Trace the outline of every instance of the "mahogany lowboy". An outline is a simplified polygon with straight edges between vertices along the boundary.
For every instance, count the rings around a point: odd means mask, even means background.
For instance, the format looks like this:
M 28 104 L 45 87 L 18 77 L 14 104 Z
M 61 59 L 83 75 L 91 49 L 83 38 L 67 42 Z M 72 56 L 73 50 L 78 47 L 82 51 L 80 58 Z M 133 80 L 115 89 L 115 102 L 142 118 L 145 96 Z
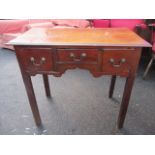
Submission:
M 139 61 L 141 55 L 141 51 L 142 47 L 148 47 L 151 45 L 139 37 L 131 31 L 127 29 L 33 29 L 26 33 L 22 36 L 12 41 L 10 44 L 13 44 L 15 48 L 17 57 L 25 86 L 28 96 L 30 104 L 36 124 L 39 125 L 41 124 L 41 120 L 32 84 L 31 77 L 37 74 L 42 74 L 45 88 L 46 95 L 49 97 L 51 96 L 49 84 L 47 75 L 53 75 L 59 78 L 66 70 L 71 69 L 79 68 L 89 70 L 94 77 L 98 77 L 104 75 L 112 75 L 112 77 L 109 92 L 109 97 L 112 98 L 116 79 L 116 76 L 121 76 L 126 77 L 126 82 L 125 86 L 117 124 L 118 128 L 122 128 L 125 118 L 133 85 Z

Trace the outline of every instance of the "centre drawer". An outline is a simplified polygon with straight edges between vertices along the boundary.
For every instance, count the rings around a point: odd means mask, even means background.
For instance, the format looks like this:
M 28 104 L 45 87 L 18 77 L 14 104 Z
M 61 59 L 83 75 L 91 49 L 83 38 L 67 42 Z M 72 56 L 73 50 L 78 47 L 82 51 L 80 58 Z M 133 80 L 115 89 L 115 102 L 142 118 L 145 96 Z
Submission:
M 57 49 L 57 63 L 60 64 L 79 64 L 77 63 L 84 64 L 97 64 L 99 60 L 99 56 L 98 51 L 97 49 Z

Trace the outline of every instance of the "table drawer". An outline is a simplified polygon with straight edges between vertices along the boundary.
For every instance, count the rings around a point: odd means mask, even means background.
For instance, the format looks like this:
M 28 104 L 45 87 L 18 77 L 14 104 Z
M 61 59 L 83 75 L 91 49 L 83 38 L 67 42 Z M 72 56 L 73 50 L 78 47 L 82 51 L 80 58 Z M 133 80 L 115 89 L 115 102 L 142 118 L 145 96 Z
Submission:
M 67 48 L 69 49 L 57 49 L 57 53 L 56 64 L 57 68 L 59 71 L 63 71 L 69 69 L 73 69 L 78 68 L 85 69 L 89 70 L 93 72 L 101 71 L 101 51 L 99 51 L 96 49 L 73 49 Z
M 98 50 L 94 49 L 58 49 L 57 52 L 57 63 L 62 64 L 80 64 L 78 63 L 83 64 L 97 64 L 98 62 Z
M 25 70 L 30 72 L 39 71 L 51 71 L 52 69 L 53 64 L 52 57 L 52 49 L 50 48 L 22 48 L 24 49 L 20 49 L 19 53 L 18 51 L 18 56 L 20 57 L 20 61 L 22 66 Z
M 106 49 L 103 53 L 103 72 L 105 72 L 107 74 L 124 75 L 128 75 L 132 66 L 132 64 L 134 60 L 135 57 L 136 59 L 136 54 L 135 49 L 131 50 L 123 50 L 125 49 L 116 50 L 110 49 L 112 50 L 107 50 L 106 52 Z

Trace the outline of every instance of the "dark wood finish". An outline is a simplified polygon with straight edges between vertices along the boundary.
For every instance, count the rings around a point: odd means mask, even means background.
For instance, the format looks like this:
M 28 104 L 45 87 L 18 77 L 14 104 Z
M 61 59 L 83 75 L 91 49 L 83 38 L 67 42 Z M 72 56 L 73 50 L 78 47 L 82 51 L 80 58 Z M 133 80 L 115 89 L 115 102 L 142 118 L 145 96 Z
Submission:
M 123 47 L 121 51 L 121 48 L 119 47 L 114 49 L 110 48 L 107 48 L 107 50 L 104 50 L 103 55 L 103 71 L 109 74 L 116 75 L 116 74 L 124 76 L 128 76 L 130 72 L 131 68 L 131 65 L 134 59 L 137 54 L 137 52 L 138 48 L 133 48 L 133 50 L 128 50 L 128 48 L 124 49 Z M 111 64 L 110 59 L 113 59 L 114 61 L 114 63 L 112 63 Z M 126 61 L 123 63 L 121 63 L 122 58 L 123 59 Z
M 41 119 L 39 111 L 37 104 L 37 103 L 33 87 L 31 79 L 31 77 L 28 73 L 27 74 L 25 69 L 24 69 L 22 64 L 23 60 L 21 58 L 19 53 L 17 51 L 16 53 L 17 59 L 19 64 L 21 73 L 23 80 L 26 90 L 26 91 L 29 101 L 32 112 L 36 125 L 39 126 L 41 125 Z M 15 50 L 18 51 L 18 48 L 17 50 L 15 46 Z
M 113 75 L 111 78 L 111 82 L 109 92 L 109 98 L 112 98 L 114 90 L 116 79 L 116 75 Z
M 45 71 L 49 71 L 51 70 L 53 66 L 52 59 L 52 48 L 48 48 L 42 47 L 41 48 L 35 47 L 27 47 L 25 48 L 18 48 L 18 49 L 20 52 L 19 51 L 18 55 L 22 60 L 21 62 L 23 67 L 26 72 L 30 72 Z M 45 60 L 42 64 L 41 59 L 44 58 L 45 58 Z M 34 64 L 31 60 L 31 58 L 34 58 Z
M 51 97 L 51 94 L 49 84 L 48 75 L 44 74 L 43 75 L 43 79 L 45 91 L 47 97 Z
M 30 104 L 33 115 L 34 118 L 37 126 L 41 125 L 41 120 L 37 104 L 35 96 L 34 91 L 32 84 L 31 77 L 23 72 L 22 72 L 23 73 L 22 75 L 26 90 Z
M 101 72 L 102 65 L 101 58 L 102 52 L 99 50 L 101 49 L 91 48 L 74 47 L 74 48 L 69 47 L 63 48 L 64 49 L 58 47 L 56 50 L 57 51 L 56 56 L 55 64 L 56 64 L 57 71 L 62 73 L 69 69 L 73 69 L 79 67 L 77 68 L 87 69 L 95 74 L 94 72 Z
M 50 95 L 50 91 L 48 77 L 47 75 L 50 74 L 59 77 L 68 69 L 73 69 L 77 68 L 86 69 L 90 71 L 94 77 L 98 77 L 104 75 L 112 75 L 111 85 L 110 86 L 109 97 L 111 98 L 113 94 L 116 78 L 116 76 L 122 76 L 127 78 L 124 91 L 119 115 L 118 120 L 118 128 L 122 128 L 125 118 L 134 81 L 139 60 L 141 53 L 141 47 L 150 46 L 150 44 L 145 41 L 129 30 L 127 29 L 32 29 L 24 34 L 10 43 L 14 45 L 16 52 L 27 93 L 36 124 L 39 125 L 41 122 L 38 109 L 32 84 L 30 76 L 38 74 L 42 74 L 45 88 L 46 95 L 49 97 Z
M 123 127 L 124 122 L 127 111 L 130 98 L 133 84 L 134 80 L 134 78 L 132 77 L 128 77 L 126 81 L 126 82 L 123 95 L 122 101 L 119 114 L 118 118 L 118 122 L 116 123 L 118 123 L 118 127 L 119 129 Z
M 69 63 L 70 64 L 76 64 L 80 62 L 81 63 L 85 63 L 94 64 L 95 62 L 95 65 L 98 61 L 98 50 L 96 49 L 78 49 L 80 48 L 74 49 L 76 48 L 72 49 L 68 48 L 69 49 L 64 48 L 63 49 L 59 49 L 57 50 L 58 58 L 58 63 L 63 64 L 61 63 L 65 64 Z
M 135 60 L 137 61 L 132 61 L 130 72 L 130 73 L 127 77 L 124 89 L 123 96 L 122 100 L 119 114 L 117 124 L 117 125 L 120 130 L 123 126 L 127 111 L 128 107 L 131 94 L 135 78 L 137 69 L 138 67 L 139 60 L 141 55 L 141 49 L 137 49 L 137 50 L 136 54 L 137 53 L 134 58 L 134 60 Z
M 37 126 L 39 126 L 41 124 L 41 120 L 38 108 L 37 103 L 34 92 L 32 84 L 31 77 L 23 72 L 23 73 L 22 75 L 25 86 L 29 101 L 33 115 L 35 121 Z

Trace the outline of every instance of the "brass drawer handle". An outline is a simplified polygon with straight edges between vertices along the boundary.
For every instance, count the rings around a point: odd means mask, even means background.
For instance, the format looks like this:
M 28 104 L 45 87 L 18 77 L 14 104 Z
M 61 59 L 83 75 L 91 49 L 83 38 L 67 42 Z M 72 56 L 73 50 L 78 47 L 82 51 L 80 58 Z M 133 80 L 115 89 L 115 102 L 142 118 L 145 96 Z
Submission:
M 87 56 L 87 54 L 86 53 L 82 53 L 81 56 L 81 58 L 86 58 Z
M 119 64 L 115 64 L 115 60 L 112 58 L 111 57 L 109 61 L 113 66 L 114 67 L 119 68 L 121 65 L 122 64 L 126 62 L 126 60 L 127 59 L 123 58 L 119 61 Z
M 41 57 L 40 62 L 40 64 L 36 63 L 35 61 L 36 61 L 34 57 L 30 57 L 30 60 L 33 65 L 38 67 L 39 66 L 40 66 L 45 63 L 46 59 L 45 57 Z
M 75 61 L 80 61 L 80 59 L 77 59 L 74 53 L 71 53 L 69 54 L 70 58 L 71 58 Z
M 70 58 L 75 58 L 75 54 L 73 53 L 71 53 L 69 54 Z
M 74 53 L 70 53 L 69 56 L 71 58 L 75 61 L 77 62 L 78 61 L 82 61 L 80 60 L 87 57 L 87 54 L 85 53 L 81 53 L 79 60 L 78 57 L 77 59 Z

